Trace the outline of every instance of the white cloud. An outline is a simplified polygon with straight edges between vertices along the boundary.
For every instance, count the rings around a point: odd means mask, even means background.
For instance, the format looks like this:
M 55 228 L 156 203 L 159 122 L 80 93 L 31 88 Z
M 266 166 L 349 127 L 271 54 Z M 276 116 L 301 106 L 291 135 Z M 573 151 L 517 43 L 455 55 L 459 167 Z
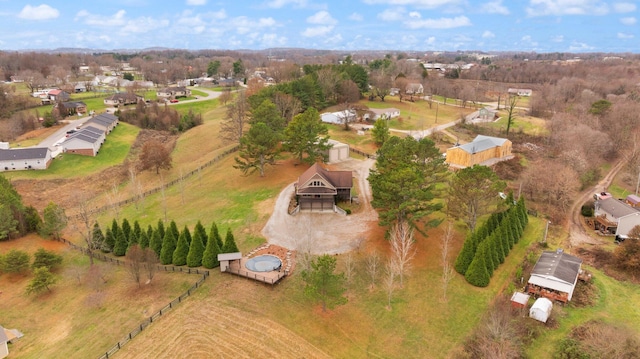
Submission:
M 36 6 L 26 5 L 20 12 L 18 15 L 19 18 L 29 20 L 45 20 L 57 18 L 60 14 L 58 10 L 49 6 L 50 5 L 43 4 Z
M 124 33 L 145 33 L 157 30 L 157 29 L 166 27 L 170 24 L 168 20 L 158 20 L 153 18 L 147 17 L 140 17 L 140 18 L 129 20 L 127 21 L 125 26 L 120 30 Z
M 120 10 L 113 15 L 109 16 L 105 16 L 92 14 L 85 10 L 81 10 L 76 14 L 75 21 L 84 20 L 84 24 L 90 25 L 97 26 L 112 27 L 119 26 L 123 26 L 127 23 L 125 19 L 126 11 L 124 10 Z
M 363 2 L 370 5 L 377 4 L 389 5 L 398 6 L 404 6 L 404 5 L 422 8 L 427 8 L 429 9 L 446 6 L 457 5 L 464 3 L 464 0 L 364 0 Z
M 620 2 L 622 3 L 614 3 L 613 5 L 614 11 L 618 12 L 619 13 L 627 13 L 635 11 L 637 7 L 636 4 L 632 3 L 624 2 Z
M 562 35 L 556 35 L 558 36 L 553 36 L 551 39 L 552 42 L 555 42 L 560 43 L 564 41 L 564 36 Z
M 240 16 L 230 20 L 229 25 L 236 30 L 236 32 L 240 34 L 244 34 L 248 33 L 257 29 L 266 28 L 270 28 L 276 26 L 276 21 L 272 18 L 261 18 L 257 20 L 249 18 L 245 16 Z
M 363 21 L 364 19 L 363 15 L 362 15 L 358 13 L 352 13 L 348 18 L 349 20 L 356 21 Z
M 298 7 L 304 7 L 308 4 L 306 0 L 273 0 L 266 3 L 266 6 L 270 8 L 281 8 L 287 5 L 291 4 Z
M 436 43 L 436 38 L 432 36 L 430 37 L 428 37 L 425 41 L 426 44 L 432 45 Z
M 483 32 L 482 37 L 483 38 L 495 38 L 495 34 L 492 32 L 487 30 Z
M 574 15 L 606 15 L 609 11 L 609 6 L 600 0 L 530 0 L 529 7 L 526 8 L 526 11 L 529 16 L 551 16 Z
M 302 32 L 302 36 L 307 37 L 312 37 L 325 36 L 333 30 L 334 26 L 328 25 L 330 26 L 323 26 L 311 27 L 306 29 Z
M 627 34 L 619 32 L 618 31 L 617 36 L 620 39 L 630 39 L 634 38 L 634 35 L 632 34 Z
M 421 29 L 425 28 L 434 29 L 447 29 L 468 26 L 472 25 L 470 20 L 465 16 L 459 16 L 452 18 L 429 19 L 419 20 L 410 20 L 406 22 L 406 26 L 411 29 Z
M 569 47 L 569 51 L 591 51 L 595 49 L 595 47 L 588 45 L 584 43 L 576 42 L 575 42 L 570 45 Z
M 286 37 L 273 33 L 268 33 L 270 34 L 262 34 L 262 36 L 259 40 L 260 44 L 264 47 L 267 47 L 282 46 L 286 45 L 288 40 Z
M 417 19 L 421 18 L 421 14 L 420 13 L 416 11 L 413 11 L 409 13 L 409 17 L 413 18 L 417 18 Z
M 192 6 L 197 6 L 206 5 L 207 1 L 208 0 L 186 0 L 186 4 Z
M 637 21 L 638 20 L 634 17 L 625 17 L 620 19 L 620 22 L 625 25 L 635 25 Z
M 510 12 L 507 7 L 506 7 L 502 4 L 502 0 L 496 0 L 483 4 L 481 7 L 481 11 L 486 13 L 495 14 L 508 15 Z
M 321 25 L 335 25 L 338 21 L 332 17 L 328 12 L 323 10 L 318 12 L 311 16 L 306 19 L 307 23 Z
M 405 18 L 405 14 L 406 12 L 404 8 L 396 8 L 392 9 L 387 9 L 377 15 L 377 16 L 380 20 L 387 21 L 397 21 L 401 20 Z

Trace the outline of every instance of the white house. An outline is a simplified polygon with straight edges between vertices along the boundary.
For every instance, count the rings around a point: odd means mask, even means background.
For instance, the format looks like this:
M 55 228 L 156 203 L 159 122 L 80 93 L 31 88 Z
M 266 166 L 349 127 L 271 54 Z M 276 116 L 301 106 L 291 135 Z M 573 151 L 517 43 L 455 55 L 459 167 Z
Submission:
M 322 122 L 334 124 L 344 124 L 345 119 L 349 122 L 355 122 L 357 118 L 357 113 L 353 110 L 343 110 L 343 111 L 328 113 L 324 113 L 320 115 Z
M 400 116 L 400 110 L 395 108 L 390 108 L 380 109 L 370 108 L 369 110 L 372 114 L 368 113 L 364 114 L 364 119 L 374 121 L 382 117 L 389 119 L 395 118 Z
M 621 236 L 627 236 L 633 227 L 640 224 L 640 212 L 638 207 L 634 207 L 624 202 L 612 197 L 607 198 L 596 201 L 594 214 L 595 218 L 594 222 L 597 229 L 606 234 L 615 234 Z
M 405 91 L 408 94 L 415 94 L 413 95 L 419 94 L 423 94 L 424 90 L 424 86 L 422 84 L 418 83 L 411 83 L 407 84 Z
M 44 147 L 40 148 L 35 147 L 31 148 L 22 148 L 12 149 L 0 148 L 0 171 L 23 170 L 35 169 L 40 170 L 47 169 L 52 159 L 52 155 L 50 149 Z
M 507 92 L 511 95 L 515 95 L 525 97 L 530 97 L 532 94 L 532 90 L 530 89 L 513 88 L 509 88 Z

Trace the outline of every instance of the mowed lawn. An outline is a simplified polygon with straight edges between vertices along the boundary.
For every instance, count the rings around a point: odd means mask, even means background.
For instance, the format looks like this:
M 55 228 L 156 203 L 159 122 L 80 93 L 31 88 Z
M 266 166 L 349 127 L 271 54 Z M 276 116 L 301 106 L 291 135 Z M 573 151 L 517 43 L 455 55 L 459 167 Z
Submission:
M 51 162 L 50 167 L 45 171 L 18 171 L 5 174 L 8 178 L 23 179 L 21 178 L 40 179 L 52 179 L 82 177 L 95 173 L 115 165 L 121 164 L 127 155 L 140 130 L 139 128 L 120 121 L 120 124 L 108 135 L 97 156 L 93 157 L 66 153 L 61 154 Z

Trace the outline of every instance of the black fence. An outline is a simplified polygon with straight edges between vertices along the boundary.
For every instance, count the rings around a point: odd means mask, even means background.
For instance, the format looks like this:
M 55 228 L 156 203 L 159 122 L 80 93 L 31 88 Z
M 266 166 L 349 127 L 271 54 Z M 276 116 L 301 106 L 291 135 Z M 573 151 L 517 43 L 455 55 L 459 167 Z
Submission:
M 238 150 L 240 146 L 237 145 L 225 150 L 212 159 L 195 169 L 185 174 L 179 178 L 173 180 L 165 184 L 142 193 L 135 197 L 126 199 L 118 202 L 96 208 L 89 211 L 91 213 L 100 213 L 116 207 L 120 207 L 129 204 L 133 203 L 141 199 L 156 193 L 160 192 L 163 188 L 166 189 L 198 173 L 203 169 L 212 165 L 218 162 L 230 154 Z M 81 217 L 80 213 L 75 215 L 69 216 L 70 219 L 77 219 Z
M 378 156 L 374 154 L 370 154 L 354 148 L 350 147 L 349 150 L 354 153 L 362 156 L 366 158 L 376 159 L 377 157 Z
M 152 323 L 171 310 L 188 297 L 198 288 L 199 288 L 210 274 L 209 270 L 205 270 L 194 268 L 182 267 L 178 267 L 170 265 L 157 265 L 157 269 L 168 272 L 179 272 L 191 274 L 196 274 L 201 276 L 199 280 L 190 288 L 158 311 L 142 322 L 131 331 L 127 335 L 98 358 L 101 359 L 106 359 L 112 356 L 132 339 L 145 329 Z M 127 262 L 106 255 L 102 253 L 91 252 L 86 248 L 80 246 L 63 238 L 58 239 L 74 249 L 100 260 L 120 266 L 126 266 Z

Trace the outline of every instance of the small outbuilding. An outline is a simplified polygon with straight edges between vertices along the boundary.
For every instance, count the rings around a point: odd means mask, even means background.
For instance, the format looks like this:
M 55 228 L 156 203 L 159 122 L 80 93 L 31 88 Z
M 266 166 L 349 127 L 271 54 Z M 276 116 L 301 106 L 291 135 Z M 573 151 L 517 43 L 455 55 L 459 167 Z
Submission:
M 471 167 L 476 164 L 481 165 L 490 166 L 498 162 L 513 158 L 512 151 L 512 143 L 509 139 L 480 135 L 478 135 L 473 141 L 462 145 L 458 145 L 448 149 L 446 153 L 446 163 L 455 168 L 462 168 Z
M 523 309 L 527 307 L 530 296 L 528 294 L 520 292 L 514 292 L 514 293 L 511 298 L 511 304 L 512 308 L 517 309 Z
M 344 161 L 350 158 L 350 149 L 348 144 L 340 142 L 335 140 L 329 139 L 328 143 L 332 147 L 327 151 L 327 155 L 328 163 L 334 163 Z
M 541 322 L 546 323 L 551 314 L 553 304 L 550 299 L 544 298 L 538 298 L 531 307 L 529 311 L 529 317 L 530 317 Z
M 230 263 L 234 261 L 239 261 L 243 258 L 241 252 L 233 252 L 231 253 L 222 253 L 217 256 L 218 260 L 220 264 L 220 272 L 224 272 L 228 270 L 230 266 Z

